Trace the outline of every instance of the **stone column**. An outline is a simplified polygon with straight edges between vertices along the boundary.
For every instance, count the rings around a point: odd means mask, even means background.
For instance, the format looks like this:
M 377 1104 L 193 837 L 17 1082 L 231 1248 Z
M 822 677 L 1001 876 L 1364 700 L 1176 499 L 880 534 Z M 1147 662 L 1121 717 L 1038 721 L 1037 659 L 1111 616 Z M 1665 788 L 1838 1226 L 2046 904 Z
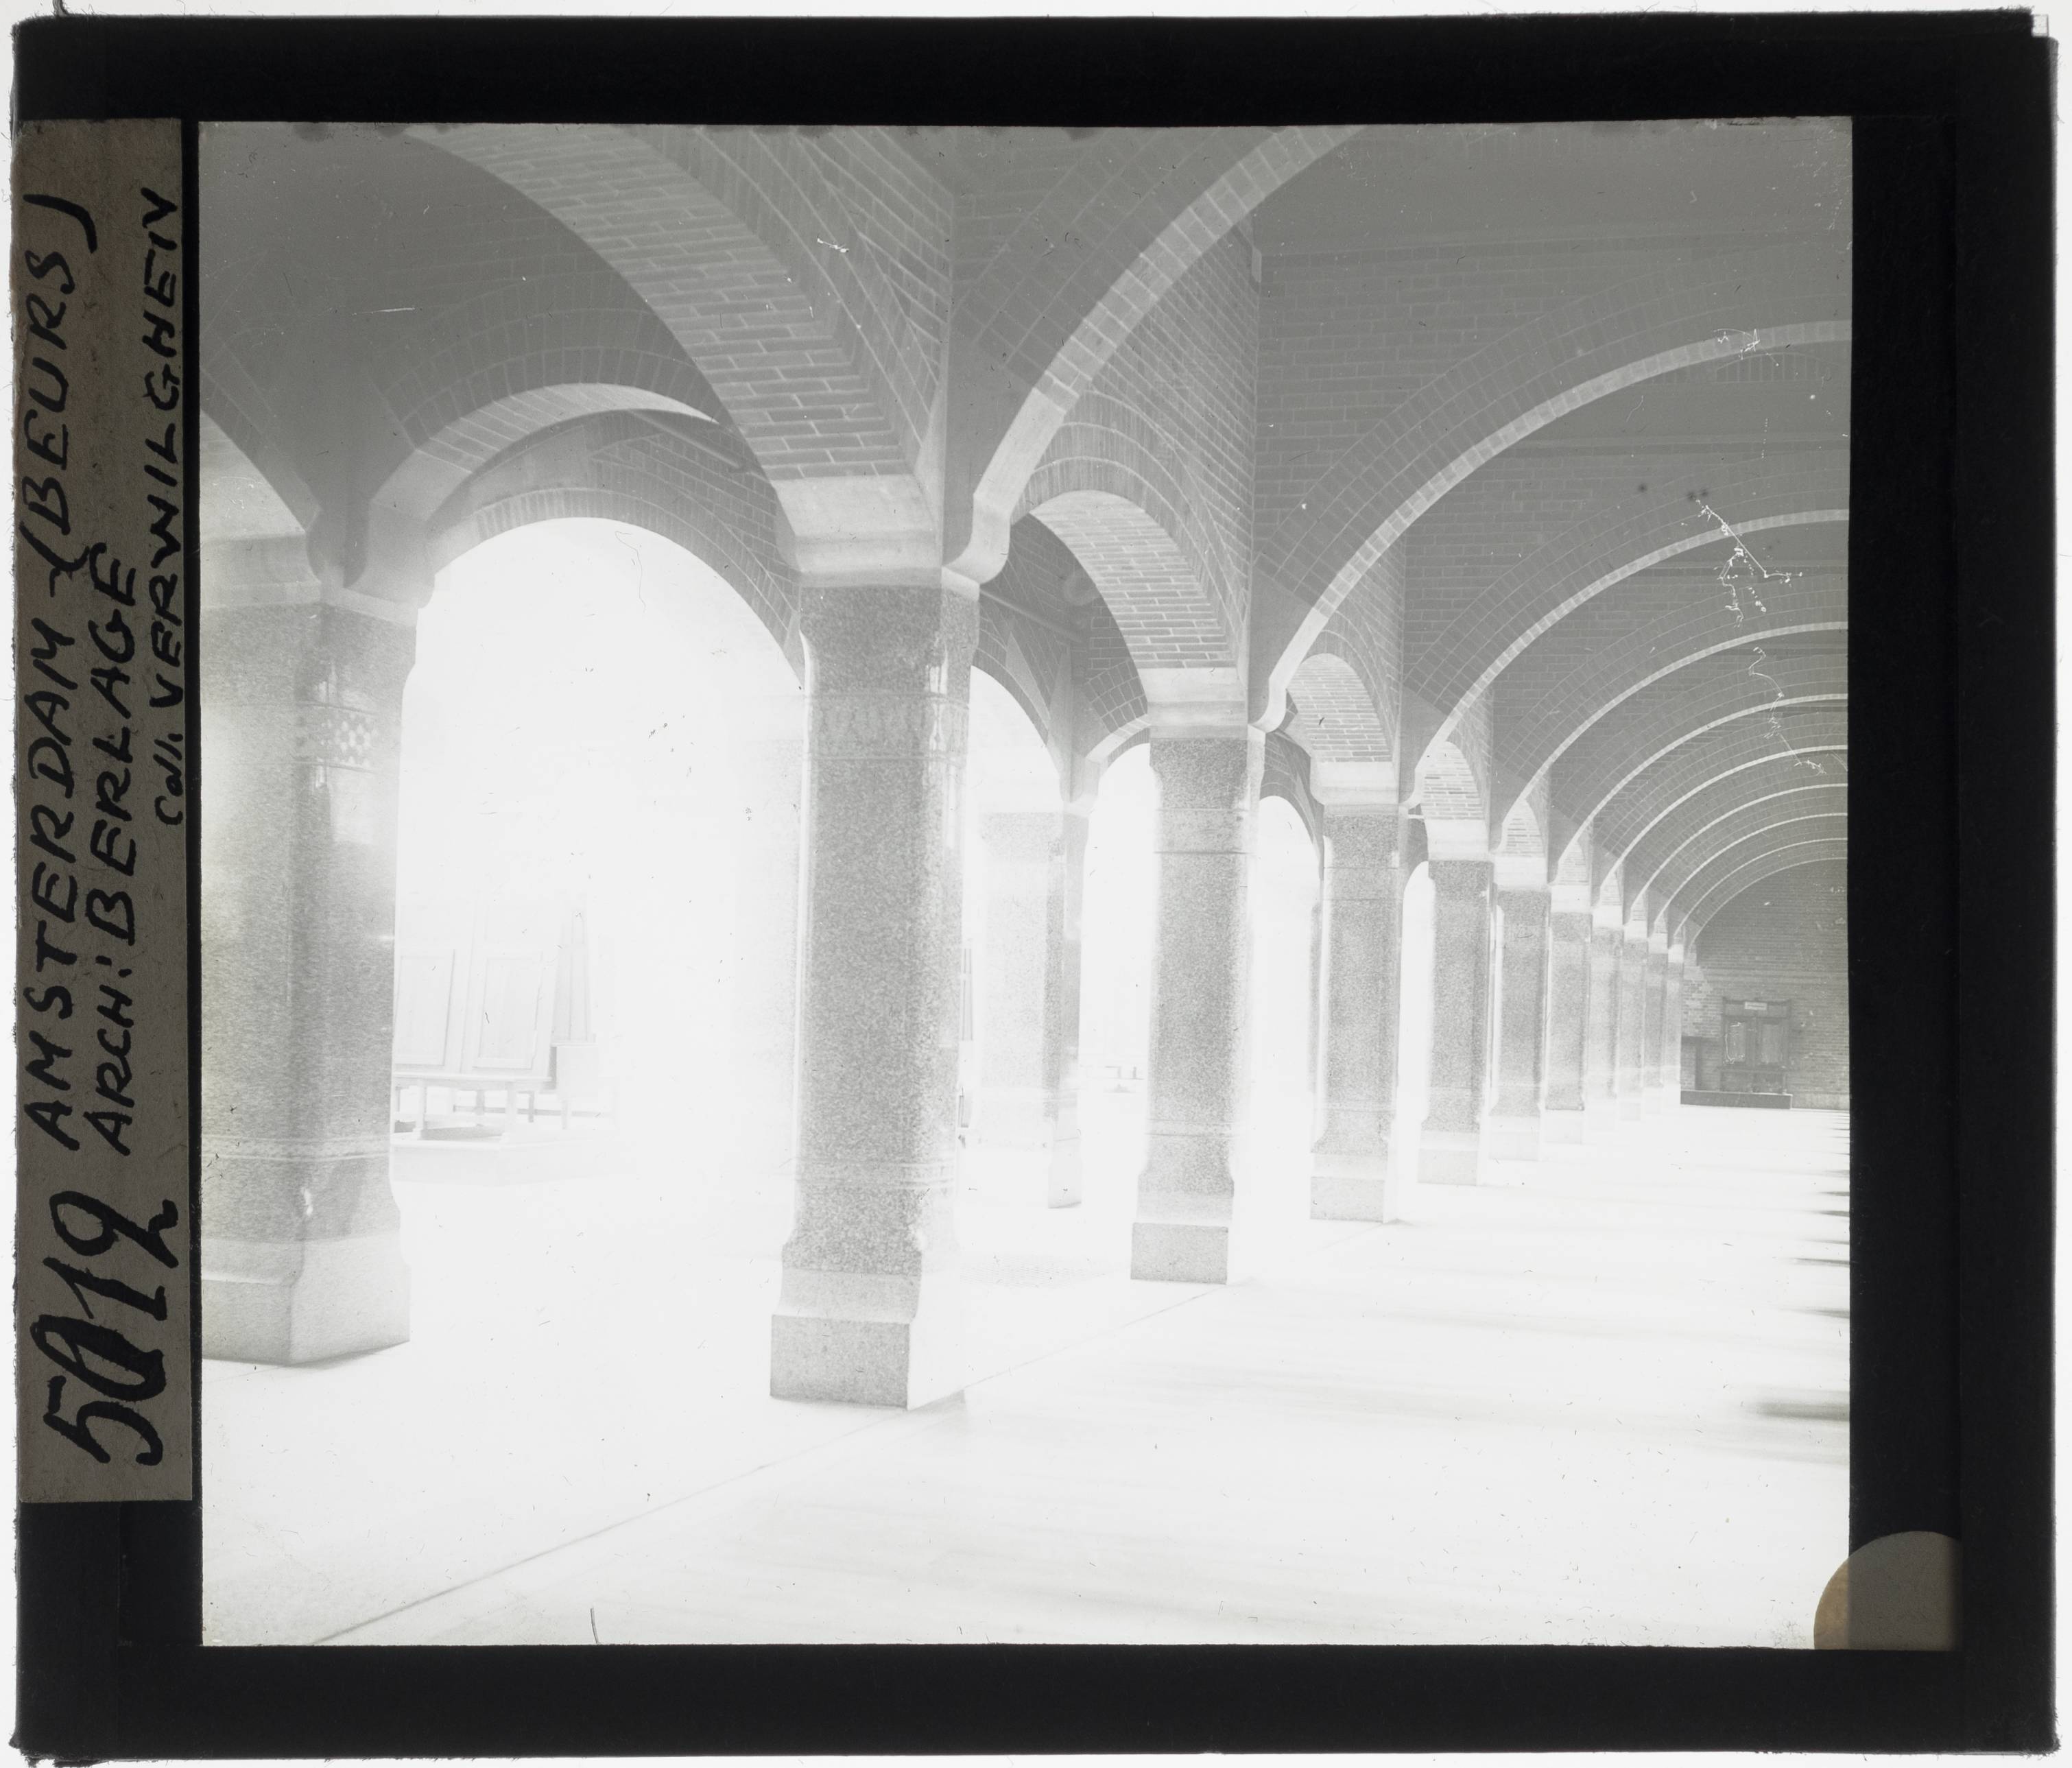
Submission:
M 1593 931 L 1585 886 L 1556 885 L 1550 894 L 1548 996 L 1546 1025 L 1546 1086 L 1542 1120 L 1542 1138 L 1548 1143 L 1576 1143 L 1584 1140 L 1586 1055 Z
M 1500 887 L 1497 893 L 1501 967 L 1495 1090 L 1487 1128 L 1486 1148 L 1491 1157 L 1508 1161 L 1533 1162 L 1540 1153 L 1549 913 L 1548 892 L 1544 883 L 1536 888 Z
M 1618 1052 L 1618 1117 L 1622 1121 L 1637 1120 L 1644 1114 L 1645 1040 L 1647 950 L 1645 929 L 1630 925 L 1625 931 L 1619 954 Z
M 1655 933 L 1649 943 L 1643 1005 L 1643 1111 L 1648 1116 L 1659 1115 L 1663 1108 L 1664 1042 L 1667 1023 L 1667 940 L 1662 932 Z
M 203 1312 L 204 1355 L 228 1360 L 297 1364 L 397 1344 L 409 1338 L 409 1289 L 390 1176 L 396 870 L 401 697 L 414 653 L 414 611 L 360 597 L 355 608 L 317 601 L 283 604 L 220 607 L 204 612 L 203 1110 Z
M 1680 939 L 1671 945 L 1667 956 L 1663 1048 L 1664 1067 L 1663 1110 L 1673 1112 L 1681 1108 L 1682 1074 L 1682 1046 L 1684 1022 L 1683 995 L 1684 948 Z
M 1614 912 L 1599 909 L 1590 918 L 1584 1067 L 1584 1109 L 1587 1136 L 1594 1141 L 1609 1138 L 1617 1115 L 1618 1042 L 1620 997 L 1618 980 L 1623 932 Z
M 1155 834 L 1157 877 L 1147 1090 L 1146 1157 L 1133 1236 L 1133 1277 L 1190 1282 L 1229 1281 L 1238 1186 L 1234 1156 L 1244 1119 L 1250 937 L 1248 872 L 1264 744 L 1260 734 L 1242 727 L 1186 726 L 1152 732 L 1149 757 L 1160 789 Z
M 926 582 L 806 589 L 801 601 L 809 695 L 796 1206 L 772 1330 L 771 1392 L 775 1396 L 915 1407 L 962 1387 L 964 1371 L 954 1217 L 963 779 L 976 601 Z
M 986 812 L 979 820 L 986 863 L 985 944 L 981 958 L 980 1077 L 977 1133 L 985 1145 L 1042 1151 L 1046 1157 L 1046 1200 L 1051 1207 L 1069 1207 L 1081 1201 L 1077 1100 L 1079 908 L 1087 820 L 1085 814 L 1050 810 Z
M 1432 1038 L 1427 1114 L 1420 1139 L 1420 1179 L 1424 1182 L 1468 1184 L 1479 1182 L 1487 1059 L 1492 867 L 1488 859 L 1433 858 L 1428 865 L 1433 890 L 1433 965 Z
M 1397 1066 L 1401 932 L 1400 821 L 1391 777 L 1386 791 L 1362 799 L 1351 791 L 1324 800 L 1325 867 L 1321 903 L 1325 957 L 1318 1135 L 1313 1153 L 1311 1213 L 1313 1218 L 1389 1221 L 1399 1213 L 1400 1186 L 1390 1165 Z M 1313 769 L 1313 787 L 1327 764 Z

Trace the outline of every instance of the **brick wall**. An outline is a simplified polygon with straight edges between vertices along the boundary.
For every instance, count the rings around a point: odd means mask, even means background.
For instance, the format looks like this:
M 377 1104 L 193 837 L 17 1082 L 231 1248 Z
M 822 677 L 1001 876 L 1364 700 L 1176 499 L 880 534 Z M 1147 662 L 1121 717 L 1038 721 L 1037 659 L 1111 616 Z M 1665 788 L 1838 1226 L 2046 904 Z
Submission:
M 1684 1036 L 1711 1040 L 1705 1057 L 1708 1076 L 1717 1064 L 1722 1000 L 1751 998 L 1792 1002 L 1786 1082 L 1797 1106 L 1848 1106 L 1850 1088 L 1847 974 L 1848 935 L 1846 867 L 1840 861 L 1824 861 L 1778 873 L 1741 893 L 1712 916 L 1687 960 L 1684 988 Z

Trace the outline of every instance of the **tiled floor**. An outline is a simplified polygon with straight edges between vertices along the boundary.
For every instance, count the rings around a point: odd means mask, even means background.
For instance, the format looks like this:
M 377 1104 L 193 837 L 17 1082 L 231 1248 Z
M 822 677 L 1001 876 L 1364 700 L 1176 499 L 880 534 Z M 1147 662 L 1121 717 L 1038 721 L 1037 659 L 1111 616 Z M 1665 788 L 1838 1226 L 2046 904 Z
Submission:
M 1046 1212 L 1011 1158 L 973 1162 L 963 1215 L 978 1375 L 963 1397 L 911 1415 L 771 1400 L 763 1391 L 782 1188 L 724 1215 L 631 1175 L 532 1186 L 404 1187 L 419 1303 L 413 1343 L 372 1357 L 300 1371 L 208 1365 L 205 1605 L 218 1643 L 1064 1641 L 1808 1644 L 1814 1601 L 1847 1548 L 1847 1116 L 1688 1109 L 1630 1126 L 1610 1149 L 1566 1149 L 1479 1189 L 1419 1188 L 1401 1224 L 1306 1223 L 1284 1211 L 1281 1250 L 1259 1278 L 1223 1289 L 1130 1283 L 1124 1273 L 1133 1139 L 1125 1106 L 1091 1100 L 1087 1207 Z M 1298 1178 L 1299 1148 L 1285 1134 L 1264 1155 Z

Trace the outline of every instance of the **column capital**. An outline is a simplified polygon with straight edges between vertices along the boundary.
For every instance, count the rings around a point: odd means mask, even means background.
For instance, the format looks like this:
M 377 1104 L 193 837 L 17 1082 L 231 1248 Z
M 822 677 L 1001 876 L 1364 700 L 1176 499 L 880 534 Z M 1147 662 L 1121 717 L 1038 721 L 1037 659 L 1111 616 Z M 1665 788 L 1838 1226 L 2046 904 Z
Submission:
M 1315 800 L 1332 812 L 1379 814 L 1395 812 L 1398 804 L 1397 766 L 1392 762 L 1355 761 L 1313 756 L 1310 765 L 1309 787 Z
M 1557 915 L 1567 914 L 1589 917 L 1593 911 L 1589 884 L 1557 882 L 1549 886 L 1551 912 Z
M 1139 672 L 1148 707 L 1148 724 L 1153 737 L 1230 736 L 1251 730 L 1263 746 L 1264 733 L 1253 730 L 1248 716 L 1245 687 L 1240 672 L 1232 666 L 1194 668 L 1145 668 Z
M 939 495 L 931 497 L 928 487 L 914 475 L 882 475 L 786 480 L 773 487 L 791 532 L 790 553 L 803 586 L 824 588 L 869 587 L 890 585 L 933 587 L 976 601 L 979 583 L 961 572 L 945 569 Z
M 1490 855 L 1497 890 L 1507 894 L 1533 894 L 1544 896 L 1550 894 L 1544 855 L 1509 854 L 1499 853 Z
M 1486 822 L 1479 818 L 1450 818 L 1424 816 L 1428 857 L 1433 861 L 1477 861 L 1486 863 L 1491 859 Z

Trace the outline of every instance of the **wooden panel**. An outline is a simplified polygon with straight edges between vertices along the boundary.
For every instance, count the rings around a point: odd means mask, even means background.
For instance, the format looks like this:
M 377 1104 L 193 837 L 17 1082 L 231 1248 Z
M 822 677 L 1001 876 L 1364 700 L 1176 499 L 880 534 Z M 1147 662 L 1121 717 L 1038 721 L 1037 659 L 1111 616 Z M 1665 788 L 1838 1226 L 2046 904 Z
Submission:
M 444 1067 L 448 1062 L 449 1023 L 455 955 L 448 947 L 399 948 L 397 960 L 395 1064 L 399 1070 L 414 1068 L 433 1070 Z

